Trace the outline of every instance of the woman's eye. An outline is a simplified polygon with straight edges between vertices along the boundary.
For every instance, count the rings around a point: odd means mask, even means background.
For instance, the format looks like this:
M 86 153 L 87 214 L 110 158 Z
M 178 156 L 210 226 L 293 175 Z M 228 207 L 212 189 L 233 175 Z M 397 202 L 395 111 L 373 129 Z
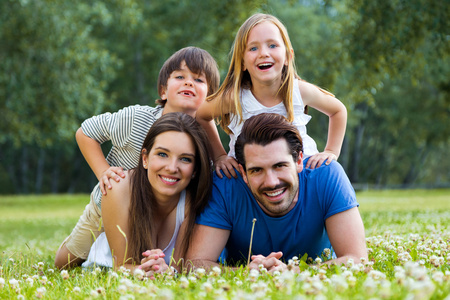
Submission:
M 180 159 L 184 162 L 191 163 L 192 161 L 192 159 L 187 157 L 184 157 Z
M 157 154 L 158 156 L 162 157 L 166 157 L 169 155 L 165 154 L 167 153 L 161 152 Z

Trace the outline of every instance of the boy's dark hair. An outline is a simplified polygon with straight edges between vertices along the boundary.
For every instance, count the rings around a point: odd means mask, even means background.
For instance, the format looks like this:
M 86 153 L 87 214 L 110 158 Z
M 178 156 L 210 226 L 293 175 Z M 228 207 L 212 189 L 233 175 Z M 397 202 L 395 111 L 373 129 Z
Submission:
M 160 96 L 167 86 L 167 83 L 170 76 L 174 71 L 180 70 L 181 64 L 184 61 L 191 72 L 198 74 L 204 73 L 208 86 L 208 96 L 214 93 L 218 89 L 220 82 L 220 76 L 217 64 L 215 60 L 207 51 L 197 47 L 185 47 L 174 53 L 170 58 L 166 60 L 159 73 L 157 87 L 158 85 L 158 93 Z M 155 103 L 164 106 L 167 100 L 158 99 Z
M 282 138 L 286 140 L 291 154 L 295 162 L 297 162 L 299 155 L 303 150 L 302 140 L 297 128 L 293 125 L 282 115 L 271 113 L 264 113 L 252 117 L 245 121 L 241 132 L 237 139 L 235 146 L 236 160 L 246 171 L 244 149 L 245 145 L 250 144 L 254 144 L 264 146 Z

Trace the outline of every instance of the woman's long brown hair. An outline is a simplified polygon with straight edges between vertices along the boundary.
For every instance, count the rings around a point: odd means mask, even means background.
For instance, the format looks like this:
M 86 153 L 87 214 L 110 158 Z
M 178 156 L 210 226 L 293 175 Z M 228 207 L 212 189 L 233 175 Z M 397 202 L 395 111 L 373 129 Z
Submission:
M 143 144 L 141 154 L 145 148 L 146 154 L 150 153 L 156 138 L 159 134 L 170 131 L 187 133 L 195 147 L 195 161 L 194 176 L 191 180 L 186 189 L 187 198 L 191 200 L 186 202 L 188 208 L 186 233 L 181 245 L 181 254 L 184 258 L 190 243 L 191 239 L 196 217 L 205 207 L 210 196 L 212 187 L 211 152 L 207 136 L 203 129 L 191 116 L 183 113 L 167 113 L 155 122 L 149 131 Z M 138 166 L 134 171 L 131 176 L 132 191 L 129 214 L 129 220 L 130 236 L 128 242 L 130 246 L 129 255 L 132 259 L 134 263 L 139 263 L 142 258 L 142 252 L 157 248 L 152 242 L 153 223 L 155 208 L 157 203 L 150 184 L 148 180 L 147 171 L 143 166 L 143 161 L 141 157 Z

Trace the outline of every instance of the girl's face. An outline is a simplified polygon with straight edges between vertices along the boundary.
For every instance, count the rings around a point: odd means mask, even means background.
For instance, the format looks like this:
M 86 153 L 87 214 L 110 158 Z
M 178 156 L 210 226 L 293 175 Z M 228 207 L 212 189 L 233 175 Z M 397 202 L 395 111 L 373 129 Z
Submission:
M 276 84 L 281 85 L 282 71 L 284 66 L 288 64 L 286 56 L 286 48 L 281 35 L 280 31 L 276 25 L 271 22 L 265 21 L 255 26 L 249 33 L 245 51 L 243 57 L 243 71 L 247 70 L 251 76 L 252 84 L 259 82 L 266 85 L 269 84 Z
M 185 133 L 172 131 L 168 131 L 158 135 L 155 140 L 154 144 L 148 155 L 143 155 L 143 162 L 147 169 L 148 178 L 154 194 L 159 203 L 171 201 L 178 201 L 180 193 L 187 187 L 194 175 L 196 150 L 190 136 Z

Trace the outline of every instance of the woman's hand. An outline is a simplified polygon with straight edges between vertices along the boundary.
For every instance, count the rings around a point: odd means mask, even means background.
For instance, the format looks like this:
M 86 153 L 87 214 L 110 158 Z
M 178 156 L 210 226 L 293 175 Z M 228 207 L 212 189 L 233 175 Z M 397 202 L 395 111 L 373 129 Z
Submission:
M 280 260 L 283 254 L 282 252 L 272 252 L 266 257 L 262 255 L 252 255 L 251 258 L 252 262 L 247 266 L 251 269 L 255 269 L 259 271 L 260 269 L 260 265 L 262 265 L 268 272 L 272 273 L 275 271 L 279 271 L 281 272 L 287 270 L 287 268 L 286 264 L 281 261 Z
M 155 280 L 154 274 L 159 273 L 164 273 L 169 268 L 164 259 L 165 255 L 160 249 L 154 249 L 152 250 L 147 250 L 141 254 L 145 257 L 141 260 L 141 264 L 138 268 L 144 270 L 142 271 L 146 272 L 146 276 L 153 280 L 154 278 Z

